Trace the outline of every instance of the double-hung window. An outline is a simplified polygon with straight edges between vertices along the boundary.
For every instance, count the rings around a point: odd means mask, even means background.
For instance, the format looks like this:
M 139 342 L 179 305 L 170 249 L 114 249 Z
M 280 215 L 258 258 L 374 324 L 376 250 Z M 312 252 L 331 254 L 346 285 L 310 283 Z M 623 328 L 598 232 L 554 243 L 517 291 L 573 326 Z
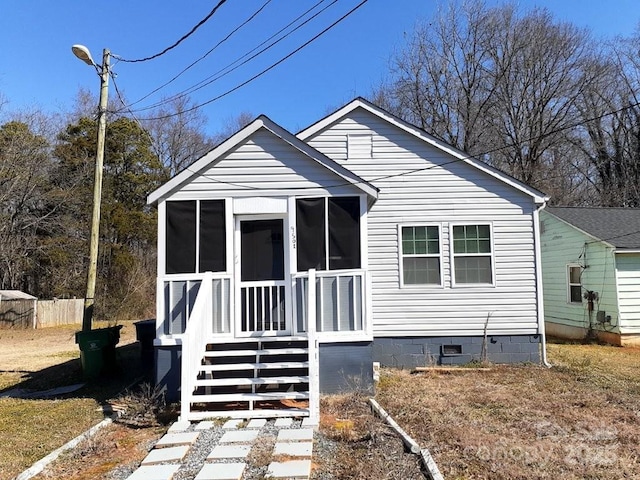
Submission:
M 440 234 L 438 226 L 420 226 L 401 226 L 401 276 L 403 285 L 441 285 L 441 263 Z
M 568 283 L 567 287 L 568 297 L 568 303 L 582 303 L 582 293 L 581 276 L 582 270 L 579 265 L 567 265 L 567 277 Z
M 493 284 L 493 260 L 491 230 L 491 226 L 487 224 L 474 224 L 472 225 L 456 225 L 452 226 L 453 246 L 453 260 L 454 266 L 453 271 L 455 284 Z

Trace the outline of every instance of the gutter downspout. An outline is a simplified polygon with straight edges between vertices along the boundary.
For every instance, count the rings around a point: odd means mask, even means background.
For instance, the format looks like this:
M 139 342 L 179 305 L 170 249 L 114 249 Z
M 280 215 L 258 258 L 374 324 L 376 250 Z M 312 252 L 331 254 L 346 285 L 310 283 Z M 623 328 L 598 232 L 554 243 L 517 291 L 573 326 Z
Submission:
M 536 275 L 537 302 L 538 320 L 538 330 L 541 336 L 542 362 L 549 369 L 552 365 L 548 362 L 546 348 L 546 335 L 544 319 L 543 287 L 542 276 L 541 251 L 540 224 L 539 212 L 546 207 L 546 202 L 549 198 L 545 198 L 538 208 L 534 209 L 533 216 L 535 261 Z

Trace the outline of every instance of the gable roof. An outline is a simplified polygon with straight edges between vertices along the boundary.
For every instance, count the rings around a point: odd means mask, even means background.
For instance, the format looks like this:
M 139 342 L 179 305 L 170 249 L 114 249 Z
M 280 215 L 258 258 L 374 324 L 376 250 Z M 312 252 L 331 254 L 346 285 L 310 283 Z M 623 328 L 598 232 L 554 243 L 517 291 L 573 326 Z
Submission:
M 548 207 L 544 210 L 560 219 L 599 240 L 607 243 L 619 249 L 635 250 L 640 249 L 640 208 L 616 208 L 594 207 Z
M 409 123 L 368 101 L 362 97 L 358 97 L 331 114 L 299 132 L 296 136 L 305 141 L 355 110 L 361 108 L 383 119 L 410 134 L 443 151 L 463 162 L 474 167 L 532 197 L 537 204 L 543 204 L 549 200 L 548 196 L 503 172 L 498 169 L 478 160 L 429 134 L 416 126 Z
M 316 162 L 340 177 L 347 183 L 355 186 L 374 199 L 378 198 L 378 189 L 371 184 L 304 142 L 288 131 L 274 122 L 264 115 L 260 115 L 254 121 L 218 145 L 205 155 L 161 186 L 150 194 L 147 199 L 148 204 L 155 203 L 163 197 L 167 196 L 198 175 L 204 169 L 216 163 L 228 152 L 247 139 L 258 130 L 264 128 L 285 142 L 289 144 L 311 160 Z

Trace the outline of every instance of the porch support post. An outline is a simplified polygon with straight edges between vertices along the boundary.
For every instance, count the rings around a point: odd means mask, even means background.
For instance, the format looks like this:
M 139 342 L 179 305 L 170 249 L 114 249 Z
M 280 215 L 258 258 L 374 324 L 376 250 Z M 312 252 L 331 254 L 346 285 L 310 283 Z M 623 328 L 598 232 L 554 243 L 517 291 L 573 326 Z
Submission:
M 312 421 L 319 422 L 319 407 L 320 403 L 319 392 L 319 359 L 318 344 L 316 332 L 316 273 L 315 269 L 309 269 L 308 286 L 307 319 L 307 326 L 309 366 L 309 414 Z

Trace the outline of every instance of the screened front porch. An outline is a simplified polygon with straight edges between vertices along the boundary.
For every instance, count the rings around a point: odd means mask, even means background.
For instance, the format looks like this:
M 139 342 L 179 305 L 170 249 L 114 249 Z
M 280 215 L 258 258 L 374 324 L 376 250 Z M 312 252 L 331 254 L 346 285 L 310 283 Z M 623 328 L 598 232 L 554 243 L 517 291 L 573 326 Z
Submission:
M 332 271 L 312 271 L 293 275 L 291 285 L 244 285 L 235 291 L 230 275 L 211 273 L 200 276 L 186 275 L 181 278 L 174 275 L 163 280 L 163 292 L 164 316 L 168 321 L 158 325 L 162 336 L 179 339 L 185 331 L 192 314 L 198 294 L 204 282 L 210 282 L 211 293 L 210 310 L 207 316 L 211 324 L 207 330 L 218 339 L 229 339 L 260 335 L 287 336 L 297 337 L 306 336 L 308 319 L 309 283 L 315 284 L 315 295 L 316 329 L 319 341 L 340 337 L 345 341 L 372 337 L 367 302 L 368 278 L 365 269 Z

